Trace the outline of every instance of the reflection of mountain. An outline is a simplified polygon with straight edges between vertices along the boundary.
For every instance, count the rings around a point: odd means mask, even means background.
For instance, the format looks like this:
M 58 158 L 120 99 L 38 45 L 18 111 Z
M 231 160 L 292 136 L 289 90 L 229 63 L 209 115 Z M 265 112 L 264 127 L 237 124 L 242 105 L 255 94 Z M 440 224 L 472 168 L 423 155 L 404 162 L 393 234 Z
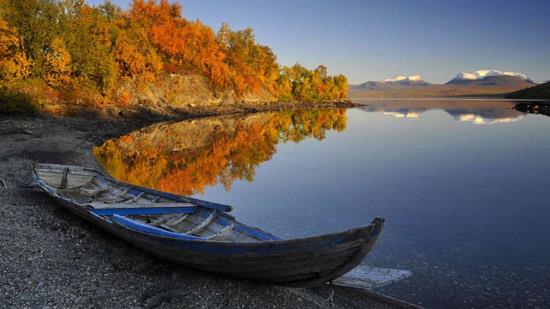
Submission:
M 476 124 L 487 124 L 515 122 L 523 118 L 523 113 L 514 109 L 514 103 L 508 101 L 486 100 L 388 100 L 382 101 L 369 101 L 369 105 L 361 108 L 368 112 L 381 112 L 385 115 L 392 116 L 398 118 L 419 118 L 423 112 L 431 110 L 443 110 L 450 114 L 456 121 L 469 122 Z
M 109 174 L 115 178 L 122 181 L 184 195 L 189 195 L 203 191 L 205 187 L 221 183 L 228 189 L 236 179 L 252 180 L 257 166 L 270 159 L 275 152 L 277 143 L 289 141 L 298 142 L 308 137 L 323 139 L 327 130 L 344 130 L 346 126 L 345 109 L 324 109 L 322 110 L 304 110 L 255 114 L 238 116 L 212 117 L 174 123 L 165 123 L 157 124 L 106 142 L 93 150 L 95 156 Z

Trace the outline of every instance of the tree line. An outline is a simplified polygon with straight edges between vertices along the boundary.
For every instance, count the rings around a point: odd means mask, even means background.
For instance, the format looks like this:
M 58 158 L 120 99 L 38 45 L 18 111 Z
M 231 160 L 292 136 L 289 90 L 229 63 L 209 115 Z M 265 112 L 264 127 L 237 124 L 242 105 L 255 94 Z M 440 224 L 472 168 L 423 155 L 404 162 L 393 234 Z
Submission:
M 197 74 L 206 77 L 215 91 L 234 90 L 237 96 L 267 91 L 282 101 L 321 101 L 347 98 L 347 78 L 343 75 L 329 76 L 324 65 L 310 70 L 298 64 L 291 67 L 284 67 L 278 64 L 275 54 L 268 46 L 257 43 L 252 29 L 232 30 L 228 24 L 223 24 L 218 32 L 197 20 L 191 21 L 183 17 L 181 5 L 164 0 L 134 0 L 126 11 L 108 1 L 98 6 L 90 6 L 83 0 L 0 0 L 0 86 L 4 88 L 22 81 L 31 81 L 58 90 L 92 90 L 107 99 L 124 80 L 133 79 L 153 82 L 165 74 Z

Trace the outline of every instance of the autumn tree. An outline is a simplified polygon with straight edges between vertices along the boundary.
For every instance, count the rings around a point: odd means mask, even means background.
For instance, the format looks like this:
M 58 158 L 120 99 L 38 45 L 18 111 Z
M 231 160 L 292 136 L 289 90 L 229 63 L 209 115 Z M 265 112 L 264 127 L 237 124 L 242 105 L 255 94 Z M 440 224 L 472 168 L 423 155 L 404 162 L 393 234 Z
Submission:
M 59 2 L 46 0 L 27 0 L 23 1 L 17 0 L 4 0 L 2 14 L 5 20 L 15 29 L 22 39 L 22 49 L 33 62 L 32 73 L 39 76 L 45 73 L 44 56 L 45 49 L 54 39 L 62 33 L 61 19 L 62 10 Z
M 50 86 L 59 87 L 66 86 L 70 84 L 71 67 L 70 66 L 71 58 L 69 53 L 66 49 L 65 44 L 62 38 L 56 37 L 52 41 L 47 47 L 44 53 L 44 62 L 45 72 L 43 78 Z
M 113 37 L 119 29 L 103 15 L 101 9 L 91 7 L 78 0 L 67 0 L 63 2 L 65 31 L 63 31 L 63 35 L 72 60 L 73 77 L 81 81 L 88 81 L 92 83 L 93 87 L 106 94 L 114 87 L 117 75 L 117 69 L 116 62 L 112 54 L 113 46 Z
M 23 51 L 20 38 L 15 29 L 9 25 L 0 17 L 0 80 L 8 81 L 20 78 L 27 77 L 30 73 L 31 62 Z
M 98 6 L 98 8 L 103 15 L 104 16 L 111 22 L 115 21 L 118 17 L 119 18 L 122 13 L 122 12 L 121 8 L 112 3 L 110 0 L 106 0 L 103 4 Z
M 311 101 L 315 102 L 333 100 L 346 99 L 348 90 L 348 82 L 346 77 L 342 75 L 332 76 L 328 75 L 326 66 L 321 65 L 312 71 L 298 64 L 291 67 L 285 67 L 280 70 L 277 80 L 279 96 L 279 100 L 286 101 L 296 100 L 299 101 Z
M 279 67 L 276 61 L 276 57 L 269 47 L 258 44 L 251 28 L 240 31 L 232 31 L 229 24 L 223 23 L 217 35 L 217 40 L 227 55 L 227 62 L 232 71 L 232 78 L 233 84 L 238 93 L 250 92 L 254 93 L 260 91 L 263 87 L 275 95 L 276 92 L 275 81 L 276 81 Z
M 177 3 L 170 4 L 167 0 L 162 0 L 158 3 L 153 0 L 146 1 L 142 0 L 135 0 L 131 6 L 130 15 L 132 20 L 138 23 L 145 28 L 153 44 L 164 56 L 169 63 L 178 66 L 181 72 L 190 71 L 202 74 L 209 78 L 216 87 L 223 88 L 228 86 L 228 78 L 229 68 L 224 61 L 225 55 L 215 40 L 215 36 L 211 28 L 204 25 L 198 21 L 190 22 L 181 17 L 181 6 Z

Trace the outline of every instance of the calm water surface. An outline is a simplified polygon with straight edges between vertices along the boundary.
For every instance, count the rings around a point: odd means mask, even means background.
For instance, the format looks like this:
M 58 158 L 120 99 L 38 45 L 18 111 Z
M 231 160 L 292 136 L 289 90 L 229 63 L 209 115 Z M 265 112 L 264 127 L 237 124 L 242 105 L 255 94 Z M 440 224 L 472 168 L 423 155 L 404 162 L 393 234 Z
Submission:
M 414 275 L 405 281 L 383 288 L 381 292 L 430 307 L 529 307 L 543 307 L 550 299 L 550 118 L 540 114 L 526 114 L 514 109 L 514 103 L 506 101 L 444 100 L 423 101 L 368 101 L 369 106 L 347 110 L 324 110 L 283 112 L 199 119 L 191 121 L 158 124 L 107 142 L 94 150 L 99 161 L 116 178 L 137 184 L 234 205 L 234 214 L 240 221 L 260 227 L 281 237 L 296 237 L 331 232 L 367 224 L 377 215 L 387 219 L 386 228 L 378 244 L 364 263 L 371 265 L 412 270 Z

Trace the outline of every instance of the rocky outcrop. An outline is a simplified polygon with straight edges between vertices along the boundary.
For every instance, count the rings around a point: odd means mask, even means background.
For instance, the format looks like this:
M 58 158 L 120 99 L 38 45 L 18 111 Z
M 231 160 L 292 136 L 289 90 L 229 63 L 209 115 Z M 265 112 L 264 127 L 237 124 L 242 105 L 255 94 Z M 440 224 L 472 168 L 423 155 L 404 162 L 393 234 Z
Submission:
M 278 99 L 266 90 L 262 90 L 257 94 L 246 94 L 238 98 L 233 90 L 216 91 L 205 77 L 198 75 L 189 75 L 167 74 L 153 82 L 145 82 L 135 79 L 126 81 L 116 92 L 116 96 L 119 101 L 125 101 L 120 105 L 126 105 L 130 108 L 141 108 L 146 109 L 163 114 L 169 113 L 174 110 L 183 111 L 187 111 L 197 109 L 209 109 L 221 107 L 228 107 L 236 105 L 247 105 L 268 104 L 276 102 Z

